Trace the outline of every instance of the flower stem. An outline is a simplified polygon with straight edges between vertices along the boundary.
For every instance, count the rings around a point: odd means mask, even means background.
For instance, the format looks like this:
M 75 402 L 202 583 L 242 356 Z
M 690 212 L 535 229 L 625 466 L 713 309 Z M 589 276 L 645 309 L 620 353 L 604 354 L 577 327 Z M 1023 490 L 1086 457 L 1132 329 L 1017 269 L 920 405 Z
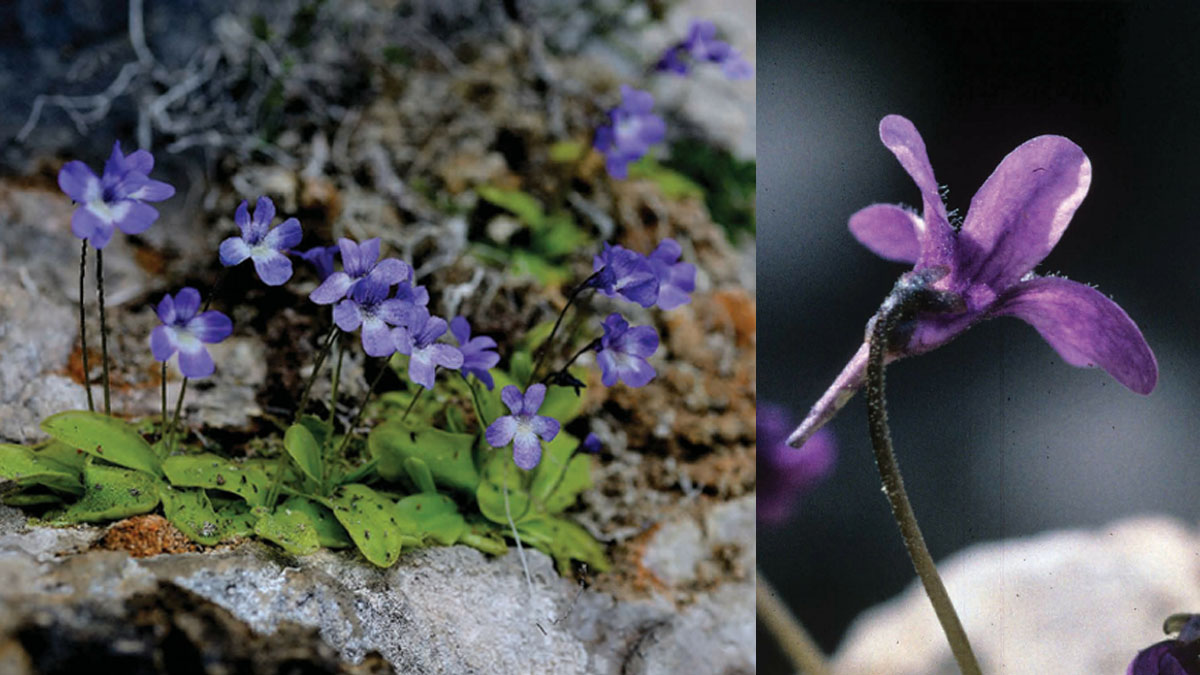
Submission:
M 230 269 L 231 268 L 225 267 L 211 289 L 204 305 L 201 311 L 201 313 L 208 311 L 218 292 L 222 284 L 227 277 Z
M 168 421 L 167 386 L 167 361 L 163 361 L 161 368 L 161 394 L 162 416 L 162 423 L 159 440 L 161 445 L 165 446 Z
M 303 390 L 299 405 L 294 416 L 297 421 L 303 413 L 308 402 L 312 387 L 325 360 L 330 352 L 334 342 L 339 334 L 340 330 L 335 323 L 331 329 L 325 340 L 323 345 L 314 364 L 312 372 Z
M 83 376 L 89 411 L 94 412 L 95 408 L 92 392 L 90 386 L 90 373 L 86 334 L 86 323 L 84 302 L 85 298 L 86 254 L 88 242 L 85 238 L 82 242 L 81 251 L 79 294 L 79 307 L 81 350 Z
M 597 346 L 601 343 L 601 338 L 595 338 L 578 351 L 559 369 L 548 374 L 541 382 L 548 383 L 556 373 L 565 373 L 570 366 L 581 356 L 585 353 L 589 351 L 595 350 Z
M 528 380 L 525 385 L 526 389 L 535 381 L 537 371 L 543 361 L 551 343 L 559 328 L 566 313 L 579 294 L 588 287 L 590 282 L 600 273 L 596 271 L 573 289 L 568 296 L 567 301 L 557 318 L 548 337 L 536 350 L 537 357 L 531 369 Z
M 911 560 L 933 606 L 959 668 L 964 675 L 979 675 L 981 671 L 968 639 L 927 547 L 905 490 L 887 424 L 884 372 L 889 335 L 894 331 L 898 323 L 914 310 L 922 299 L 918 294 L 893 293 L 874 317 L 871 331 L 866 388 L 869 426 L 876 462 L 887 498 L 902 535 Z
M 828 675 L 831 671 L 822 652 L 810 635 L 778 597 L 778 593 L 769 583 L 756 567 L 756 599 L 757 613 L 764 626 L 775 638 L 777 644 L 783 650 L 795 669 L 806 675 Z
M 481 428 L 486 429 L 489 425 L 481 405 L 476 388 L 474 386 L 467 378 L 467 377 L 460 372 L 460 375 L 471 392 L 474 405 L 478 421 L 481 425 Z
M 176 402 L 173 416 L 168 426 L 168 436 L 171 446 L 167 454 L 169 455 L 174 449 L 175 439 L 175 430 L 179 423 L 183 401 L 185 396 L 189 378 L 185 377 L 182 381 L 180 392 Z
M 110 385 L 107 342 L 107 332 L 103 278 L 103 264 L 102 249 L 97 248 L 96 253 L 96 272 L 99 306 L 103 376 L 104 404 L 104 411 L 106 415 L 111 414 L 110 397 Z
M 375 389 L 385 374 L 389 369 L 387 362 L 388 357 L 384 357 L 379 371 L 373 380 L 367 392 L 360 403 L 355 417 L 351 424 L 346 430 L 346 432 L 336 454 L 339 458 L 342 456 L 356 428 L 360 422 L 364 413 L 366 407 Z
M 331 393 L 329 411 L 329 424 L 331 428 L 334 423 L 336 414 L 336 408 L 339 390 L 340 376 L 344 355 L 344 351 L 341 347 L 340 341 L 335 340 L 338 354 L 331 382 Z
M 403 422 L 414 407 L 417 401 L 425 391 L 425 387 L 420 387 L 411 400 L 409 405 L 406 408 L 401 418 Z

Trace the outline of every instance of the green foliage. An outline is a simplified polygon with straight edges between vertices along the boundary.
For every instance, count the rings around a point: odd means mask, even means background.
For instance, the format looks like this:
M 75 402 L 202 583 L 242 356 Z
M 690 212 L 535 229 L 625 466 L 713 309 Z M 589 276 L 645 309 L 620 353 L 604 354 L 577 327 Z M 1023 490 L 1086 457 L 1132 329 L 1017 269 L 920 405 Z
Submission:
M 700 187 L 707 207 L 713 219 L 724 228 L 728 236 L 733 239 L 742 233 L 754 234 L 756 230 L 756 162 L 739 160 L 725 150 L 694 140 L 684 140 L 671 144 L 670 159 L 664 162 L 667 166 L 685 176 L 692 182 Z
M 162 477 L 161 461 L 149 444 L 128 424 L 120 420 L 97 413 L 85 411 L 66 411 L 49 417 L 42 421 L 41 428 L 48 434 L 67 445 L 117 465 Z
M 704 189 L 680 173 L 660 164 L 651 155 L 646 155 L 628 166 L 628 175 L 630 179 L 640 179 L 652 181 L 668 199 L 704 198 Z
M 58 459 L 58 455 L 46 451 L 45 447 L 39 450 L 18 445 L 0 444 L 0 479 L 13 482 L 17 488 L 26 488 L 34 486 L 41 486 L 57 492 L 81 496 L 84 492 L 82 481 L 82 461 L 70 464 Z M 49 445 L 66 448 L 70 455 L 76 455 L 76 451 L 56 441 Z
M 166 485 L 160 485 L 159 493 L 161 497 L 165 516 L 190 539 L 204 545 L 211 546 L 218 543 L 228 536 L 233 524 L 231 517 L 220 515 L 213 507 L 204 490 L 176 489 Z
M 155 477 L 145 473 L 108 465 L 89 459 L 83 469 L 85 491 L 82 497 L 62 511 L 47 514 L 47 520 L 54 523 L 67 524 L 115 520 L 150 512 L 160 503 L 159 484 Z
M 297 555 L 311 554 L 319 550 L 321 544 L 315 525 L 306 511 L 290 508 L 286 503 L 281 505 L 272 513 L 264 507 L 256 507 L 258 519 L 254 526 L 254 534 L 275 543 L 288 552 Z
M 164 462 L 163 468 L 169 481 L 177 487 L 199 487 L 232 493 L 244 499 L 251 507 L 264 506 L 272 483 L 268 470 L 275 471 L 274 462 L 268 463 L 261 460 L 236 463 L 214 454 L 207 453 L 196 455 L 178 455 L 170 457 Z
M 305 424 L 299 423 L 291 425 L 286 431 L 284 438 L 284 447 L 299 468 L 311 479 L 319 485 L 323 482 L 323 468 L 321 447 L 316 438 Z
M 523 191 L 486 185 L 477 187 L 477 192 L 483 200 L 510 213 L 529 231 L 529 244 L 527 248 L 502 249 L 478 244 L 475 251 L 482 257 L 503 265 L 515 274 L 532 276 L 544 285 L 559 286 L 569 280 L 569 273 L 564 265 L 565 259 L 589 243 L 591 237 L 576 224 L 573 217 L 567 211 L 546 212 L 540 200 Z
M 412 476 L 404 462 L 409 459 L 418 459 L 430 473 L 435 484 L 454 489 L 471 492 L 480 481 L 472 453 L 477 437 L 471 434 L 457 434 L 430 428 L 416 429 L 397 419 L 382 423 L 374 428 L 368 436 L 368 448 L 373 458 L 377 460 L 377 470 L 383 478 L 395 482 Z
M 335 492 L 333 496 L 318 500 L 331 509 L 338 522 L 344 527 L 356 546 L 368 561 L 380 567 L 389 567 L 398 559 L 402 546 L 401 533 L 393 502 L 365 485 L 353 484 L 344 486 Z

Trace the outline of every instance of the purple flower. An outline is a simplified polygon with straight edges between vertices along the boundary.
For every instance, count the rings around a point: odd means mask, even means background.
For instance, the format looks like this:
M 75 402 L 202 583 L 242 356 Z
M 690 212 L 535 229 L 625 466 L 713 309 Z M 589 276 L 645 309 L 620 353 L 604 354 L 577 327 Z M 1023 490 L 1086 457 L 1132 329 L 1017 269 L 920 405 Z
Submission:
M 350 297 L 341 300 L 333 309 L 333 317 L 336 324 L 343 332 L 351 332 L 362 326 L 361 339 L 365 353 L 373 357 L 391 356 L 396 349 L 388 327 L 403 324 L 411 319 L 414 309 L 412 304 L 395 298 L 388 298 L 390 287 L 371 278 L 365 278 L 353 287 Z
M 630 327 L 629 323 L 618 313 L 612 313 L 603 322 L 604 333 L 597 348 L 597 360 L 601 368 L 603 385 L 612 387 L 619 380 L 632 387 L 640 387 L 649 383 L 657 373 L 646 359 L 657 350 L 659 343 L 659 336 L 652 326 L 642 326 Z
M 603 447 L 602 443 L 598 436 L 593 432 L 589 432 L 582 442 L 581 446 L 584 451 L 593 454 L 599 453 Z
M 603 294 L 610 297 L 620 296 L 644 307 L 650 307 L 658 300 L 659 290 L 659 282 L 652 265 L 645 256 L 618 245 L 614 246 L 605 242 L 601 253 L 594 257 L 594 276 L 589 284 Z
M 249 214 L 247 201 L 243 200 L 235 211 L 235 222 L 242 232 L 242 236 L 226 238 L 219 246 L 219 257 L 222 264 L 227 267 L 238 265 L 248 258 L 252 260 L 257 274 L 264 283 L 271 286 L 283 285 L 293 274 L 292 263 L 283 252 L 301 243 L 302 235 L 301 227 L 297 218 L 289 218 L 275 228 L 270 227 L 275 215 L 275 206 L 269 198 L 263 196 L 258 198 L 252 219 Z
M 891 114 L 880 122 L 880 137 L 916 183 L 923 197 L 923 217 L 902 207 L 885 204 L 872 205 L 850 216 L 849 228 L 860 242 L 883 257 L 916 265 L 901 281 L 954 299 L 961 307 L 949 312 L 917 315 L 889 345 L 888 361 L 932 350 L 946 343 L 980 321 L 997 316 L 1015 316 L 1031 324 L 1065 361 L 1076 366 L 1099 366 L 1135 393 L 1148 394 L 1157 383 L 1157 361 L 1137 326 L 1121 308 L 1094 288 L 1059 277 L 1039 277 L 1031 271 L 1056 245 L 1091 183 L 1091 164 L 1081 149 L 1065 137 L 1046 135 L 1029 140 L 1006 156 L 973 198 L 960 231 L 950 225 L 923 142 L 910 120 Z M 789 440 L 799 446 L 837 411 L 863 383 L 869 347 L 865 342 Z
M 336 245 L 331 245 L 329 246 L 317 246 L 296 254 L 307 262 L 313 265 L 316 270 L 319 280 L 323 282 L 334 272 L 334 266 L 335 258 L 340 248 Z
M 452 369 L 460 369 L 464 363 L 464 355 L 459 349 L 450 345 L 436 342 L 447 330 L 447 322 L 439 317 L 432 317 L 424 307 L 417 306 L 412 311 L 411 317 L 404 325 L 392 330 L 391 335 L 397 352 L 410 356 L 408 372 L 411 380 L 430 390 L 434 385 L 437 365 Z
M 1186 642 L 1170 639 L 1155 644 L 1139 652 L 1127 668 L 1126 675 L 1200 675 L 1200 642 Z
M 512 442 L 514 451 L 514 463 L 523 470 L 532 470 L 539 463 L 542 451 L 540 439 L 549 442 L 555 438 L 560 428 L 559 422 L 553 418 L 537 415 L 546 395 L 546 385 L 538 383 L 530 386 L 524 395 L 516 385 L 507 385 L 502 389 L 501 398 L 512 414 L 499 417 L 486 429 L 486 439 L 492 447 L 501 448 Z
M 656 249 L 647 258 L 658 281 L 658 289 L 657 306 L 664 310 L 670 310 L 690 302 L 689 294 L 695 289 L 696 269 L 694 265 L 684 262 L 677 262 L 681 256 L 681 246 L 670 237 L 661 241 Z
M 784 442 L 792 421 L 782 407 L 772 403 L 760 402 L 756 412 L 757 442 L 759 468 L 758 474 L 756 510 L 759 523 L 768 526 L 781 524 L 793 513 L 801 496 L 831 472 L 836 456 L 836 446 L 831 430 L 821 430 L 799 449 L 790 447 Z
M 610 123 L 597 128 L 595 132 L 594 148 L 606 155 L 606 166 L 609 174 L 614 178 L 623 179 L 627 177 L 627 165 L 645 155 L 651 145 L 664 140 L 666 131 L 665 123 L 662 118 L 652 113 L 653 98 L 650 93 L 634 89 L 622 84 L 622 103 L 609 112 Z
M 397 259 L 378 260 L 380 251 L 380 238 L 373 238 L 358 244 L 349 239 L 341 238 L 338 242 L 344 271 L 333 272 L 308 296 L 316 304 L 331 304 L 351 294 L 354 287 L 363 279 L 370 278 L 376 283 L 389 287 L 403 281 L 411 280 L 412 272 L 408 265 Z
M 492 391 L 494 387 L 494 382 L 489 370 L 497 365 L 500 359 L 496 350 L 497 344 L 494 339 L 486 336 L 471 337 L 471 328 L 466 318 L 458 315 L 450 321 L 449 328 L 460 349 L 463 359 L 461 370 L 464 375 L 473 375 L 486 386 L 488 391 Z
M 175 190 L 170 184 L 147 178 L 154 165 L 153 155 L 143 149 L 125 156 L 120 149 L 120 143 L 116 142 L 104 168 L 103 175 L 99 178 L 81 161 L 71 161 L 64 165 L 57 176 L 60 189 L 79 205 L 72 216 L 72 233 L 81 239 L 88 240 L 95 249 L 102 249 L 111 238 L 114 226 L 131 235 L 143 232 L 159 217 L 157 210 L 143 202 L 162 201 L 172 196 Z
M 747 79 L 753 75 L 753 69 L 741 55 L 726 42 L 716 39 L 716 27 L 711 21 L 694 20 L 690 26 L 687 38 L 667 49 L 655 67 L 658 71 L 686 75 L 691 68 L 683 58 L 685 54 L 698 62 L 710 62 L 720 64 L 724 73 L 729 79 Z
M 156 308 L 158 317 L 162 323 L 153 330 L 150 337 L 151 350 L 156 361 L 164 362 L 178 351 L 180 369 L 184 376 L 192 379 L 208 377 L 214 370 L 214 363 L 204 344 L 219 343 L 232 333 L 232 321 L 220 311 L 208 311 L 197 314 L 201 304 L 201 295 L 194 287 L 184 287 L 173 297 L 169 294 L 165 295 Z

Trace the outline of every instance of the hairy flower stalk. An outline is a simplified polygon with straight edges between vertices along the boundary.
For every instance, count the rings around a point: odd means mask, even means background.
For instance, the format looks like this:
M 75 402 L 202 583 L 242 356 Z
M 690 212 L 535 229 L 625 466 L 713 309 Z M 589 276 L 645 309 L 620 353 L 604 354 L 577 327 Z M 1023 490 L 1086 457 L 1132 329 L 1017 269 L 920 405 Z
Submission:
M 96 271 L 100 324 L 103 393 L 104 399 L 104 411 L 106 415 L 111 415 L 110 394 L 110 383 L 107 344 L 107 330 L 103 278 L 103 265 L 102 248 L 96 248 Z
M 79 289 L 79 308 L 81 351 L 82 364 L 84 383 L 88 404 L 89 411 L 95 411 L 93 396 L 90 386 L 90 372 L 87 348 L 85 306 L 84 307 L 86 267 L 86 254 L 88 243 L 84 238 L 81 247 L 80 278 Z

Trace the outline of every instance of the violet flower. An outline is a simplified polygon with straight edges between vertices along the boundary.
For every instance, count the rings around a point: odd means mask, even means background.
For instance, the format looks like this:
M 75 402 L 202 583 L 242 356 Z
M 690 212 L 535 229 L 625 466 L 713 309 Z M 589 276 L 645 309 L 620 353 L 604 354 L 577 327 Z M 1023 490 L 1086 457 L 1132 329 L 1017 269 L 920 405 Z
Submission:
M 339 251 L 338 245 L 331 245 L 329 246 L 316 246 L 305 251 L 296 253 L 297 256 L 303 259 L 314 267 L 317 273 L 319 281 L 325 281 L 334 271 L 335 258 Z
M 242 236 L 229 237 L 220 244 L 219 257 L 222 264 L 227 267 L 238 265 L 248 259 L 252 259 L 257 275 L 268 286 L 279 286 L 289 280 L 293 273 L 292 263 L 284 252 L 300 243 L 302 236 L 301 226 L 297 218 L 289 218 L 275 228 L 270 227 L 276 212 L 274 204 L 269 198 L 263 196 L 258 198 L 252 218 L 249 213 L 247 201 L 243 200 L 235 212 L 235 222 L 242 232 Z
M 156 308 L 156 313 L 162 324 L 154 328 L 150 336 L 150 345 L 155 361 L 166 362 L 173 354 L 178 353 L 179 368 L 185 377 L 195 379 L 207 377 L 214 372 L 214 363 L 204 344 L 219 343 L 232 334 L 232 322 L 225 314 L 214 310 L 198 313 L 201 303 L 200 293 L 193 287 L 184 287 L 173 297 L 169 294 L 165 295 Z
M 342 260 L 343 270 L 329 275 L 308 297 L 316 304 L 331 304 L 350 295 L 357 284 L 368 277 L 375 282 L 389 287 L 411 279 L 412 272 L 408 265 L 397 259 L 378 260 L 380 251 L 380 238 L 369 239 L 359 244 L 347 238 L 341 238 L 338 242 Z
M 1029 140 L 1006 156 L 973 198 L 960 231 L 950 225 L 922 139 L 909 119 L 890 114 L 880 122 L 880 138 L 918 185 L 924 201 L 923 217 L 900 206 L 874 204 L 850 216 L 849 229 L 869 249 L 887 259 L 915 264 L 902 280 L 962 301 L 959 310 L 916 316 L 889 345 L 888 361 L 926 352 L 945 344 L 979 321 L 998 316 L 1015 316 L 1031 324 L 1065 361 L 1074 366 L 1099 366 L 1135 393 L 1149 394 L 1157 382 L 1157 361 L 1137 326 L 1122 309 L 1094 288 L 1059 277 L 1035 275 L 1032 271 L 1058 241 L 1087 192 L 1092 176 L 1090 161 L 1078 146 L 1062 136 L 1043 135 Z M 864 382 L 869 346 L 865 342 L 788 441 L 798 447 L 835 414 Z
M 365 278 L 354 286 L 349 297 L 340 301 L 333 309 L 333 320 L 343 332 L 351 332 L 362 326 L 361 340 L 365 353 L 373 357 L 390 356 L 396 350 L 389 326 L 400 325 L 411 319 L 413 311 L 411 303 L 388 297 L 390 286 L 370 278 Z
M 154 158 L 148 151 L 138 150 L 126 156 L 122 153 L 119 142 L 115 142 L 110 157 L 105 164 L 102 176 L 98 178 L 83 162 L 77 160 L 66 163 L 58 173 L 58 185 L 78 205 L 72 217 L 71 229 L 75 236 L 89 242 L 95 249 L 101 249 L 109 242 L 115 227 L 130 235 L 138 234 L 149 228 L 159 216 L 158 211 L 145 203 L 165 200 L 174 194 L 175 190 L 170 184 L 148 178 L 148 174 L 154 167 Z
M 609 111 L 610 123 L 598 127 L 595 132 L 593 147 L 606 156 L 606 169 L 613 178 L 623 179 L 627 177 L 627 165 L 639 159 L 646 154 L 650 146 L 665 139 L 666 127 L 662 118 L 652 113 L 653 96 L 649 93 L 622 84 L 622 103 Z
M 620 380 L 630 387 L 640 387 L 649 383 L 656 376 L 656 370 L 645 360 L 657 350 L 659 343 L 659 336 L 652 326 L 631 326 L 619 313 L 612 313 L 603 322 L 604 333 L 596 347 L 597 354 L 596 358 L 601 368 L 603 385 L 612 387 Z
M 690 25 L 687 38 L 667 49 L 656 65 L 656 70 L 682 75 L 688 74 L 690 67 L 683 57 L 685 53 L 697 62 L 711 62 L 721 65 L 724 74 L 731 79 L 747 79 L 753 75 L 753 69 L 741 55 L 726 42 L 716 39 L 716 27 L 711 21 L 695 20 Z
M 689 263 L 679 261 L 682 251 L 678 243 L 669 237 L 661 241 L 656 249 L 647 258 L 658 281 L 658 294 L 656 305 L 663 310 L 670 310 L 690 302 L 689 295 L 695 288 L 696 267 Z
M 514 451 L 514 461 L 520 469 L 531 470 L 539 463 L 542 451 L 540 440 L 548 442 L 556 437 L 560 429 L 560 423 L 553 418 L 537 415 L 546 395 L 546 386 L 540 383 L 531 385 L 523 396 L 517 385 L 507 385 L 502 389 L 501 398 L 512 414 L 499 417 L 490 424 L 485 435 L 489 444 L 497 448 L 502 448 L 512 442 Z
M 485 336 L 471 337 L 471 326 L 465 317 L 457 316 L 450 321 L 449 328 L 457 343 L 463 357 L 461 371 L 464 375 L 473 375 L 484 384 L 488 391 L 492 391 L 494 387 L 494 381 L 489 370 L 497 365 L 500 359 L 499 354 L 495 351 L 497 344 L 493 338 Z
M 592 432 L 589 432 L 581 443 L 581 448 L 586 452 L 592 454 L 598 454 L 603 448 L 602 442 L 596 434 Z
M 1200 675 L 1200 615 L 1177 614 L 1168 618 L 1164 624 L 1164 630 L 1168 632 L 1180 631 L 1177 638 L 1161 641 L 1139 652 L 1128 666 L 1126 675 Z
M 758 453 L 757 492 L 756 504 L 757 520 L 762 525 L 773 526 L 782 524 L 794 513 L 801 497 L 831 473 L 836 457 L 837 450 L 832 432 L 828 429 L 821 430 L 800 448 L 792 448 L 785 443 L 786 435 L 793 423 L 785 409 L 776 404 L 759 401 L 756 412 L 756 441 Z
M 411 318 L 403 325 L 392 330 L 391 335 L 396 352 L 410 356 L 408 373 L 411 380 L 427 389 L 433 389 L 436 376 L 436 368 L 440 366 L 452 369 L 460 369 L 464 363 L 464 355 L 459 349 L 448 344 L 435 342 L 447 331 L 447 322 L 439 317 L 431 317 L 426 308 L 417 306 L 413 309 Z
M 618 245 L 610 245 L 605 242 L 601 253 L 594 257 L 594 274 L 588 285 L 595 288 L 601 293 L 610 297 L 618 296 L 646 307 L 651 307 L 659 298 L 659 282 L 653 266 L 645 256 Z

